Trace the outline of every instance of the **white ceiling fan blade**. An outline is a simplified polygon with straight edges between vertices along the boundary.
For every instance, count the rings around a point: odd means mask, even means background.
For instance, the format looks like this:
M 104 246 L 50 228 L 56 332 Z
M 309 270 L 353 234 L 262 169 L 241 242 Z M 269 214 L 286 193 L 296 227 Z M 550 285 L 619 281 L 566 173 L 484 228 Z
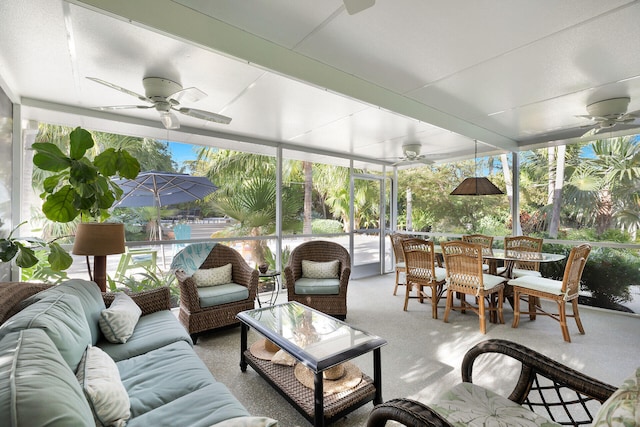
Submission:
M 349 15 L 353 15 L 366 9 L 373 6 L 375 4 L 375 0 L 343 0 L 346 9 Z
M 147 109 L 155 107 L 152 105 L 147 106 L 139 105 L 120 105 L 118 106 L 104 106 L 96 107 L 94 108 L 99 110 L 106 111 L 111 110 L 130 109 Z
M 229 124 L 232 119 L 226 116 L 221 115 L 214 113 L 197 109 L 184 107 L 176 110 L 181 113 L 193 117 L 214 122 L 224 124 Z
M 97 78 L 91 77 L 86 77 L 86 78 L 95 82 L 106 86 L 119 91 L 135 97 L 142 101 L 154 102 L 145 96 L 129 90 L 109 82 Z
M 589 137 L 594 135 L 598 133 L 600 129 L 599 126 L 597 126 L 590 129 L 581 136 L 581 138 Z
M 208 96 L 207 94 L 199 89 L 194 87 L 189 87 L 191 88 L 186 88 L 179 91 L 173 94 L 168 97 L 169 99 L 177 101 L 177 103 L 182 103 L 183 101 L 190 102 L 196 102 Z
M 165 112 L 161 111 L 160 114 L 161 121 L 165 127 L 165 128 L 170 129 L 178 129 L 180 128 L 180 124 L 178 118 L 171 112 Z

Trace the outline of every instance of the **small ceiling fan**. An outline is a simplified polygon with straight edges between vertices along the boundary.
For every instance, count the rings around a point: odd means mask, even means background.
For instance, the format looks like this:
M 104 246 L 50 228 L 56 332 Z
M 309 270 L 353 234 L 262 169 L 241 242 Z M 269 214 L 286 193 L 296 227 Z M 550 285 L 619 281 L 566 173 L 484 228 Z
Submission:
M 151 105 L 128 105 L 95 107 L 100 110 L 145 109 L 155 108 L 158 112 L 162 123 L 168 129 L 178 129 L 180 125 L 178 118 L 172 111 L 176 111 L 182 114 L 204 120 L 228 125 L 232 119 L 222 115 L 207 111 L 181 106 L 181 101 L 195 102 L 207 96 L 203 91 L 194 87 L 184 88 L 180 84 L 166 78 L 150 77 L 143 78 L 143 84 L 145 91 L 145 96 L 109 82 L 93 77 L 86 77 L 90 80 L 135 97 L 139 100 L 149 103 Z
M 425 155 L 420 155 L 421 144 L 417 143 L 405 143 L 402 147 L 403 152 L 403 156 L 392 158 L 398 160 L 391 165 L 395 166 L 403 164 L 415 163 L 432 164 L 434 161 L 427 159 Z
M 619 97 L 595 102 L 586 106 L 588 115 L 579 115 L 575 117 L 586 118 L 595 122 L 592 128 L 582 136 L 592 136 L 606 129 L 609 129 L 622 124 L 632 124 L 635 120 L 640 118 L 640 110 L 638 110 L 627 113 L 628 105 L 630 101 L 630 97 Z

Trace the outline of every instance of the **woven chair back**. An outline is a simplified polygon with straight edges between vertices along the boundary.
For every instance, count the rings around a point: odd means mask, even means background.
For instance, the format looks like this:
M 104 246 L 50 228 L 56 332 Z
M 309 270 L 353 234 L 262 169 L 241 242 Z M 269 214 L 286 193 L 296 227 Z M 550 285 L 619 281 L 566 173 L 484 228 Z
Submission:
M 434 242 L 416 238 L 406 238 L 401 241 L 402 252 L 403 250 L 406 269 L 406 277 L 409 282 L 428 282 L 436 281 L 435 264 L 435 259 Z
M 397 263 L 403 262 L 405 261 L 402 246 L 402 241 L 408 237 L 398 233 L 393 233 L 389 235 L 394 253 L 395 258 Z
M 506 236 L 504 240 L 505 250 L 507 251 L 512 250 L 521 253 L 539 253 L 542 251 L 543 239 L 526 236 Z M 540 261 L 515 261 L 514 268 L 524 270 L 535 271 L 539 271 L 540 267 Z
M 462 241 L 464 242 L 478 244 L 482 246 L 484 255 L 491 252 L 494 236 L 490 236 L 478 234 L 472 234 L 470 235 L 462 235 Z
M 575 298 L 579 293 L 581 277 L 592 247 L 588 244 L 582 244 L 577 246 L 573 247 L 569 255 L 565 269 L 562 285 L 562 291 L 565 300 L 569 300 Z
M 482 261 L 482 257 L 483 245 L 461 241 L 446 242 L 441 244 L 443 254 L 447 273 L 447 283 L 450 290 L 460 290 L 461 292 L 478 294 L 481 289 L 484 289 Z

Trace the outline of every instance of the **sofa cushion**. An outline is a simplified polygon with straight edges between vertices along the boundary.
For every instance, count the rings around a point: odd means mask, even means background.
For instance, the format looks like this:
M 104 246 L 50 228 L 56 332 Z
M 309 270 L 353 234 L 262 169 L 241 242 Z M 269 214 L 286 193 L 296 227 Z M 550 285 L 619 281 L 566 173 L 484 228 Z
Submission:
M 42 329 L 25 329 L 7 334 L 0 341 L 0 426 L 21 426 L 40 427 L 95 426 L 90 408 L 74 374 L 60 354 L 52 341 Z
M 170 310 L 162 310 L 140 317 L 132 335 L 126 343 L 110 343 L 104 338 L 96 344 L 102 349 L 116 362 L 136 356 L 140 355 L 178 341 L 183 341 L 192 346 L 191 338 L 185 329 L 177 320 L 175 315 Z
M 100 313 L 105 309 L 105 304 L 98 286 L 95 282 L 79 279 L 70 279 L 37 294 L 25 299 L 23 303 L 25 307 L 52 295 L 68 294 L 72 294 L 78 297 L 80 301 L 91 332 L 92 340 L 92 345 L 96 343 L 102 335 L 98 323 L 100 317 Z
M 202 388 L 180 397 L 166 404 L 134 418 L 128 422 L 127 427 L 173 427 L 178 426 L 201 427 L 209 427 L 230 418 L 245 417 L 251 416 L 248 412 L 230 392 L 224 384 L 218 382 L 210 384 Z
M 230 263 L 220 267 L 201 269 L 196 270 L 192 276 L 195 281 L 197 287 L 207 287 L 227 284 L 232 282 L 232 264 Z
M 120 379 L 118 368 L 113 360 L 98 347 L 88 346 L 78 367 L 76 376 L 83 390 L 92 410 L 97 426 L 107 426 L 122 427 L 126 425 L 126 421 L 130 418 L 130 407 L 128 395 Z
M 198 292 L 200 304 L 201 307 L 209 307 L 248 299 L 249 295 L 249 291 L 247 287 L 233 283 L 232 283 L 208 287 L 198 288 Z
M 593 424 L 594 427 L 612 426 L 618 426 L 623 427 L 640 425 L 640 366 L 630 377 L 626 379 L 619 389 L 614 392 L 603 404 L 596 415 Z
M 295 281 L 294 289 L 296 294 L 310 294 L 335 295 L 339 294 L 340 287 L 340 283 L 339 279 L 318 279 L 304 278 L 304 277 Z
M 121 377 L 130 399 L 132 416 L 134 418 L 160 407 L 179 398 L 216 382 L 208 369 L 195 353 L 190 345 L 183 341 L 174 343 L 139 356 L 117 362 Z
M 480 427 L 492 425 L 499 426 L 536 426 L 549 427 L 558 425 L 512 401 L 489 390 L 471 383 L 460 383 L 441 395 L 434 404 L 428 405 L 455 426 L 475 426 Z
M 339 267 L 340 265 L 339 260 L 334 260 L 326 262 L 317 262 L 309 260 L 301 260 L 302 278 L 321 279 L 326 279 L 339 278 Z
M 106 339 L 113 343 L 126 343 L 131 336 L 142 313 L 140 308 L 128 295 L 123 292 L 118 292 L 109 308 L 102 311 L 100 316 L 99 325 Z
M 87 323 L 80 300 L 77 296 L 70 294 L 59 294 L 47 296 L 39 301 L 27 307 L 12 317 L 0 327 L 0 339 L 8 333 L 29 328 L 37 328 L 45 331 L 71 369 L 74 373 L 86 348 L 91 342 L 91 332 Z

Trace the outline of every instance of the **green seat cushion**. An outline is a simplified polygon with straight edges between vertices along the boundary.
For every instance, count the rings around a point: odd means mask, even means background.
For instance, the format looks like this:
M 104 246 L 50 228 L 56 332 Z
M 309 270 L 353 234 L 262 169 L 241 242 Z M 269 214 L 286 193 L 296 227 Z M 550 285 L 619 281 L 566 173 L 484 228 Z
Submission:
M 160 407 L 179 398 L 216 382 L 208 369 L 196 354 L 188 343 L 181 341 L 166 346 L 143 355 L 120 361 L 116 363 L 120 372 L 120 376 L 129 396 L 131 407 L 132 419 Z
M 102 335 L 98 323 L 101 313 L 106 307 L 99 288 L 95 282 L 79 279 L 71 279 L 32 296 L 25 300 L 24 304 L 29 305 L 51 295 L 70 294 L 77 296 L 79 298 L 91 332 L 93 346 Z
M 295 281 L 295 293 L 303 295 L 307 294 L 324 295 L 335 295 L 339 294 L 340 286 L 340 279 L 320 279 L 304 278 L 304 277 Z
M 428 405 L 450 422 L 453 426 L 460 427 L 470 426 L 474 427 L 495 426 L 527 426 L 554 427 L 559 425 L 550 421 L 543 417 L 508 399 L 482 387 L 469 383 L 460 383 L 441 395 L 434 404 Z
M 162 406 L 147 412 L 132 419 L 127 423 L 127 427 L 146 427 L 150 426 L 161 427 L 185 426 L 194 427 L 209 427 L 223 421 L 233 418 L 250 416 L 248 412 L 230 392 L 224 384 L 218 382 L 210 384 L 202 388 L 180 397 Z
M 594 427 L 614 426 L 636 426 L 640 425 L 640 366 L 631 376 L 626 379 L 619 389 L 614 392 L 603 404 L 596 415 L 593 424 Z
M 200 304 L 201 307 L 208 307 L 245 300 L 249 298 L 249 291 L 247 287 L 233 283 L 207 287 L 199 287 L 198 292 Z
M 59 294 L 48 296 L 22 310 L 0 326 L 0 339 L 8 333 L 30 328 L 42 329 L 47 334 L 71 369 L 74 373 L 87 346 L 91 343 L 91 333 L 79 298 L 72 294 Z
M 192 346 L 191 338 L 185 329 L 178 321 L 175 315 L 170 310 L 163 310 L 140 317 L 132 335 L 125 344 L 117 343 L 110 343 L 104 338 L 98 342 L 97 346 L 107 353 L 115 362 L 125 359 L 140 355 L 178 341 L 183 341 Z
M 93 415 L 75 375 L 57 350 L 54 344 L 42 329 L 25 329 L 6 334 L 0 341 L 0 425 L 5 426 L 55 427 L 80 426 L 95 426 Z

